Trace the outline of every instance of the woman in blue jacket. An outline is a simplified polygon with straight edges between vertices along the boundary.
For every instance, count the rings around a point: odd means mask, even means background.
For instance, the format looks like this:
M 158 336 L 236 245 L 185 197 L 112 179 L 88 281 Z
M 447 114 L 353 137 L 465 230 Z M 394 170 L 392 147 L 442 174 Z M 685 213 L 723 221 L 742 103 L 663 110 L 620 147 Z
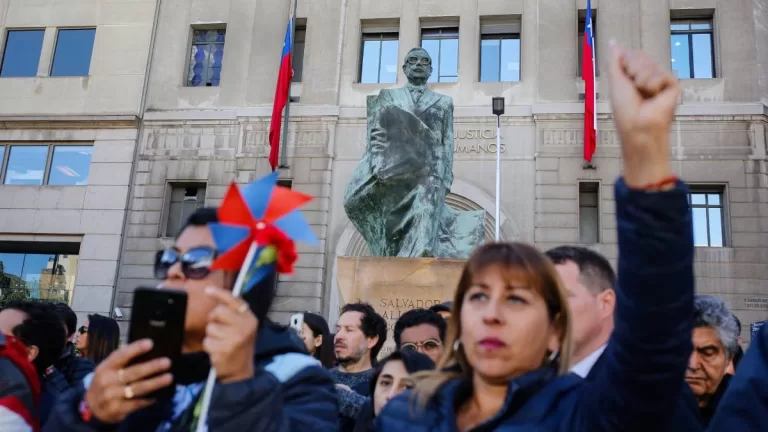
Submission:
M 612 106 L 616 127 L 622 142 L 623 177 L 615 186 L 619 254 L 616 326 L 604 356 L 607 364 L 592 383 L 568 374 L 570 359 L 570 326 L 566 295 L 551 263 L 534 247 L 521 244 L 491 244 L 480 248 L 467 262 L 454 298 L 454 312 L 449 322 L 445 351 L 437 372 L 422 374 L 414 390 L 392 400 L 377 418 L 377 431 L 559 431 L 580 432 L 661 430 L 671 416 L 682 388 L 684 371 L 691 349 L 691 322 L 694 286 L 693 271 L 693 242 L 686 187 L 671 174 L 668 138 L 679 92 L 677 80 L 642 53 L 625 51 L 613 46 L 610 70 Z

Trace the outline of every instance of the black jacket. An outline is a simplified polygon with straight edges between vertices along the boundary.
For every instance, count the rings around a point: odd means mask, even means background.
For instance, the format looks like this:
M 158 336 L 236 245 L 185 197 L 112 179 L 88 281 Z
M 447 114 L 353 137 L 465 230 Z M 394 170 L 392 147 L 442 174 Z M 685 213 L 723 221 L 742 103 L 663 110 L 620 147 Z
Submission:
M 70 386 L 75 387 L 90 373 L 94 371 L 95 367 L 95 363 L 91 359 L 76 356 L 74 352 L 74 345 L 70 342 L 66 345 L 64 353 L 60 359 L 54 365 L 57 370 L 62 374 L 69 384 Z
M 315 359 L 306 354 L 303 345 L 294 331 L 274 324 L 266 323 L 259 329 L 254 360 L 256 374 L 251 379 L 234 383 L 215 385 L 209 414 L 208 431 L 218 431 L 286 432 L 291 431 L 337 432 L 338 405 L 333 383 L 327 370 Z M 81 386 L 78 390 L 67 393 L 57 405 L 44 431 L 81 431 L 154 432 L 161 423 L 171 418 L 172 401 L 162 401 L 130 415 L 118 425 L 105 425 L 94 422 L 86 424 L 80 418 L 78 406 L 84 395 L 85 389 Z M 173 368 L 175 378 L 185 384 L 204 381 L 208 371 L 207 356 L 194 354 L 179 362 L 185 365 Z

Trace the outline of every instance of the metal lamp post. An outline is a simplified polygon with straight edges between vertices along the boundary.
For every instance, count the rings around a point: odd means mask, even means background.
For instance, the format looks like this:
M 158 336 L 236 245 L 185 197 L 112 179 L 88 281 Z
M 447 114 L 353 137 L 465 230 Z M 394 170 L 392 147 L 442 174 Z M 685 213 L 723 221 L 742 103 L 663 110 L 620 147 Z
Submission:
M 492 97 L 492 108 L 493 114 L 497 117 L 496 132 L 496 192 L 495 225 L 495 240 L 500 242 L 500 209 L 501 175 L 500 169 L 501 161 L 500 117 L 505 113 L 505 97 Z

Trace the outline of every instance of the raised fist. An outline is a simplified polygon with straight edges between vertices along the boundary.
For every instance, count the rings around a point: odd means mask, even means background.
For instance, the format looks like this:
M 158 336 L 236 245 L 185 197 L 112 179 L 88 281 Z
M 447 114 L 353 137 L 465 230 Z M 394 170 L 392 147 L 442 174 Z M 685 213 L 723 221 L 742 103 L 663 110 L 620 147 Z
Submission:
M 612 110 L 615 124 L 621 140 L 625 182 L 630 187 L 639 188 L 655 184 L 672 175 L 669 159 L 669 140 L 670 130 L 679 96 L 679 85 L 677 79 L 655 62 L 644 52 L 625 50 L 612 42 L 609 75 Z

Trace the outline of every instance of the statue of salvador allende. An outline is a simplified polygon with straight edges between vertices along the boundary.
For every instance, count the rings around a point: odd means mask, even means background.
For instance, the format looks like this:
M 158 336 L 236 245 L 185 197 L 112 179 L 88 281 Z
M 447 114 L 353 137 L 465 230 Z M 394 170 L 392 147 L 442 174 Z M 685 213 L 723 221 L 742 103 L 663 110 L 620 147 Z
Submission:
M 454 132 L 453 127 L 453 103 L 450 97 L 438 94 L 428 89 L 426 83 L 432 72 L 432 59 L 423 48 L 414 48 L 407 55 L 402 67 L 409 83 L 403 88 L 381 90 L 378 96 L 369 96 L 367 102 L 367 136 L 366 151 L 347 188 L 344 203 L 347 215 L 366 241 L 373 256 L 466 258 L 485 239 L 484 224 L 485 211 L 458 211 L 448 207 L 445 200 L 453 181 Z

